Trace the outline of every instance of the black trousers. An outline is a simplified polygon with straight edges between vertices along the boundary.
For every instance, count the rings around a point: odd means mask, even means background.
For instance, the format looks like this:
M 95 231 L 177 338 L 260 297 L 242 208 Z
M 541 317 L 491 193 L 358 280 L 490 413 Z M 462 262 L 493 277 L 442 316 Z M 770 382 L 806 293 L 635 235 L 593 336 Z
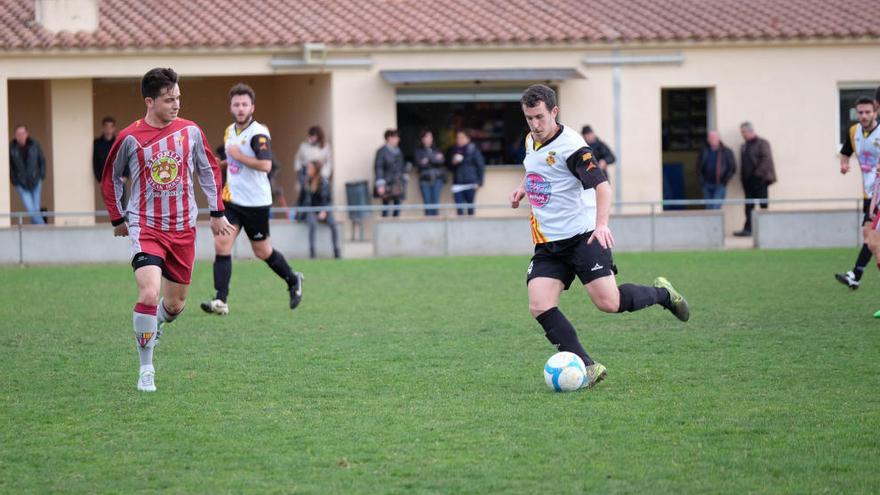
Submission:
M 768 188 L 769 184 L 762 178 L 754 177 L 743 183 L 745 196 L 746 199 L 768 199 Z M 755 206 L 752 202 L 745 204 L 745 220 L 744 231 L 752 231 L 752 219 L 751 215 Z M 763 209 L 767 209 L 769 204 L 765 201 L 761 201 L 759 206 Z

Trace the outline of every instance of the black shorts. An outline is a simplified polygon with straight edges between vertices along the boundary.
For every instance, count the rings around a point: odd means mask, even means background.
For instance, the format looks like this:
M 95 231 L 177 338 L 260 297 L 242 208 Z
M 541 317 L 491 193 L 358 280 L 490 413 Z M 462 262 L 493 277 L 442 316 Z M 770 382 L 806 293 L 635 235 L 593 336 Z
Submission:
M 248 207 L 238 205 L 224 201 L 226 218 L 232 224 L 243 228 L 248 238 L 254 241 L 260 241 L 268 239 L 270 234 L 269 228 L 270 206 L 258 207 Z
M 527 283 L 534 278 L 545 277 L 556 279 L 562 281 L 566 291 L 570 286 L 576 274 L 584 285 L 600 278 L 617 273 L 617 268 L 613 262 L 612 254 L 610 248 L 602 248 L 598 241 L 587 244 L 592 231 L 563 240 L 553 241 L 535 245 L 535 251 L 527 271 Z

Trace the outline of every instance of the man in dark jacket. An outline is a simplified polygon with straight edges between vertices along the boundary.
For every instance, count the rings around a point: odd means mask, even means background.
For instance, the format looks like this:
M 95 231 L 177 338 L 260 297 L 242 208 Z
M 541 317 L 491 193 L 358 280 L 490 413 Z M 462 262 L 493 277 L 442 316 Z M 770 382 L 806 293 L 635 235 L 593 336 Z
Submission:
M 584 139 L 591 148 L 593 155 L 596 159 L 602 172 L 606 171 L 607 166 L 615 163 L 616 158 L 609 146 L 597 137 L 595 133 L 589 125 L 587 125 L 582 127 L 582 135 Z
M 31 218 L 32 223 L 41 225 L 45 223 L 40 211 L 42 182 L 45 178 L 46 168 L 45 159 L 42 149 L 37 141 L 29 137 L 27 128 L 23 125 L 17 125 L 14 130 L 14 138 L 9 147 L 10 153 L 10 178 L 20 195 L 23 203 Z
M 103 118 L 102 123 L 102 134 L 93 140 L 93 171 L 96 181 L 100 184 L 103 174 L 103 170 L 106 160 L 116 136 L 116 123 L 113 117 L 108 116 Z
M 386 143 L 377 151 L 375 161 L 375 188 L 376 196 L 382 199 L 383 205 L 399 205 L 405 196 L 408 179 L 406 174 L 407 168 L 403 155 L 399 147 L 400 138 L 397 129 L 390 129 L 385 131 L 384 135 Z M 383 209 L 382 216 L 387 218 L 391 209 Z M 394 209 L 393 216 L 397 217 L 400 213 L 400 209 Z
M 697 174 L 706 200 L 725 200 L 726 185 L 735 172 L 736 166 L 733 152 L 721 142 L 719 133 L 715 130 L 711 130 L 707 135 L 707 143 L 700 152 L 697 164 Z M 721 203 L 706 204 L 706 209 L 720 209 Z
M 777 179 L 769 142 L 756 134 L 751 122 L 744 122 L 741 126 L 741 133 L 745 141 L 741 148 L 741 177 L 746 199 L 768 199 L 768 186 L 775 183 Z M 734 233 L 735 236 L 751 236 L 752 230 L 752 223 L 751 214 L 754 207 L 754 203 L 746 203 L 745 208 L 745 224 L 743 229 Z M 763 200 L 760 204 L 762 209 L 767 209 L 768 203 Z
M 456 145 L 449 150 L 449 165 L 453 172 L 453 184 L 451 188 L 455 203 L 459 205 L 474 204 L 477 190 L 483 185 L 485 165 L 485 160 L 478 147 L 471 140 L 471 136 L 469 130 L 458 130 L 456 134 Z M 475 211 L 473 207 L 459 207 L 457 211 L 458 215 L 474 215 Z

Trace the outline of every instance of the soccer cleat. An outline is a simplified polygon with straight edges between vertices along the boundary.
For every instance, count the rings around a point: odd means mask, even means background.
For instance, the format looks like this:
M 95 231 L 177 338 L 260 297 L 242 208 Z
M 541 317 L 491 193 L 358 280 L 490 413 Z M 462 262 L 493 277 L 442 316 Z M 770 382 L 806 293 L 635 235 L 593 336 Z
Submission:
M 211 314 L 224 315 L 228 315 L 229 311 L 229 306 L 223 301 L 218 299 L 214 299 L 209 301 L 205 301 L 200 304 L 201 309 L 207 313 Z
M 586 374 L 584 382 L 581 388 L 592 388 L 607 376 L 607 370 L 605 366 L 595 361 L 594 364 L 586 367 Z
M 303 283 L 304 277 L 301 272 L 294 272 L 295 283 L 289 287 L 290 300 L 289 305 L 290 309 L 294 309 L 300 304 L 302 300 L 303 288 Z
M 689 320 L 689 305 L 685 299 L 671 284 L 665 277 L 657 277 L 654 282 L 654 287 L 666 289 L 669 292 L 670 298 L 669 306 L 664 306 L 677 317 L 681 321 L 685 322 Z
M 152 392 L 156 391 L 156 387 L 154 381 L 155 371 L 148 369 L 140 372 L 139 379 L 137 385 L 137 390 L 145 392 Z
M 875 317 L 873 318 L 880 318 L 880 310 L 879 310 L 875 312 L 873 316 Z
M 858 289 L 860 285 L 860 281 L 856 279 L 853 271 L 849 271 L 845 273 L 839 273 L 834 275 L 836 280 L 842 284 L 845 285 L 852 290 Z

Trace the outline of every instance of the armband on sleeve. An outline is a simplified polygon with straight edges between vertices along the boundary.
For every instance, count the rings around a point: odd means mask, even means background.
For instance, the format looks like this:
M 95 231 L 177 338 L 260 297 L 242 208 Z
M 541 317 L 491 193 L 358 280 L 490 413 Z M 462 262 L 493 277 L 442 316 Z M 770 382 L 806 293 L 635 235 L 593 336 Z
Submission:
M 594 156 L 590 147 L 582 147 L 570 155 L 566 162 L 569 169 L 575 177 L 579 179 L 582 184 L 584 189 L 591 189 L 608 180 L 605 174 L 599 166 Z
M 272 160 L 271 140 L 268 136 L 260 134 L 252 137 L 250 145 L 254 152 L 257 159 L 262 160 Z

